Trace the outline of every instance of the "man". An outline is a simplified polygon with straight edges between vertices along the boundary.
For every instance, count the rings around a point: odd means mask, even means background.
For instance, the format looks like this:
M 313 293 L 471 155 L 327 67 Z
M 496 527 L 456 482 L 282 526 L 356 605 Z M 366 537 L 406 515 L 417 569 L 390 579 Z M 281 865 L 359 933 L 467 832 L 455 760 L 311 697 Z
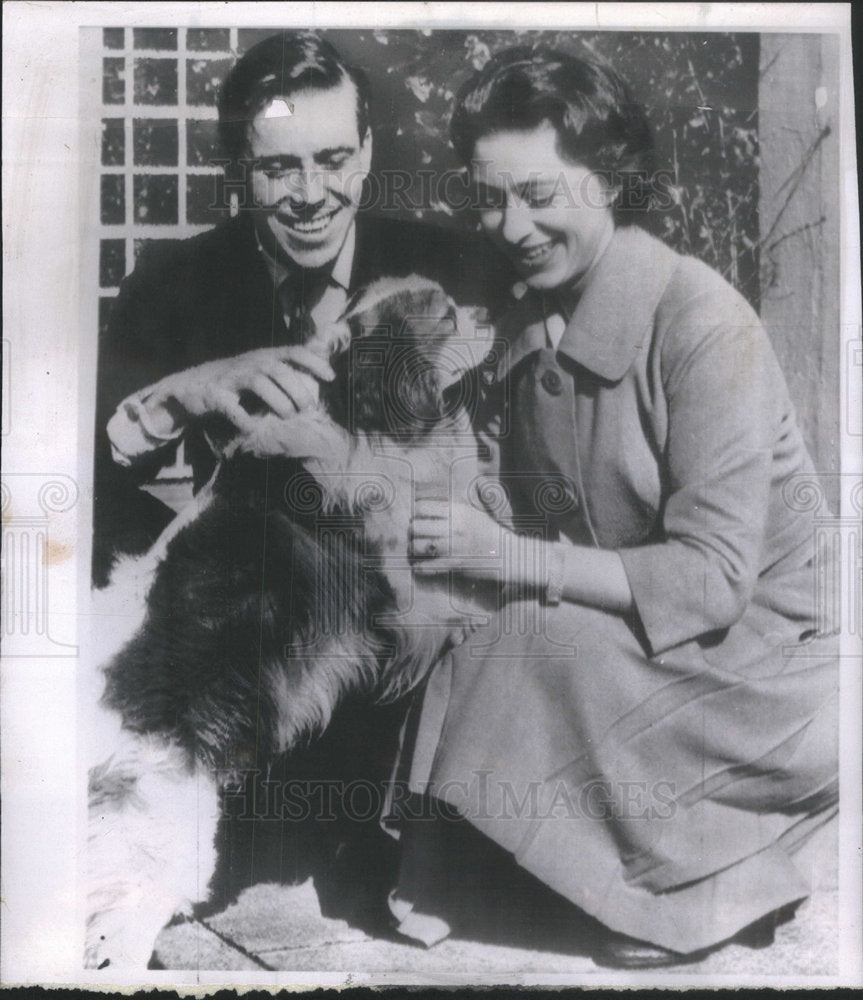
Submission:
M 94 583 L 104 585 L 114 554 L 145 550 L 173 514 L 142 488 L 168 463 L 181 439 L 199 489 L 216 462 L 206 437 L 240 421 L 247 412 L 263 406 L 285 416 L 315 403 L 319 379 L 332 377 L 327 365 L 302 346 L 315 330 L 337 319 L 353 290 L 380 276 L 420 273 L 439 281 L 457 301 L 491 306 L 502 301 L 511 280 L 508 270 L 480 238 L 358 212 L 372 157 L 368 84 L 361 71 L 345 65 L 330 45 L 310 34 L 281 33 L 254 45 L 231 69 L 219 97 L 219 130 L 232 173 L 241 169 L 244 179 L 239 215 L 211 231 L 182 242 L 159 259 L 144 258 L 121 288 L 99 356 L 94 505 Z
M 144 257 L 121 287 L 99 355 L 94 504 L 94 583 L 104 586 L 115 554 L 145 551 L 174 513 L 143 489 L 172 459 L 180 440 L 198 489 L 210 475 L 217 460 L 208 442 L 264 407 L 286 417 L 316 402 L 319 380 L 333 377 L 326 363 L 302 345 L 341 314 L 352 291 L 379 277 L 419 273 L 439 281 L 458 302 L 495 306 L 511 283 L 508 267 L 490 253 L 484 239 L 358 212 L 372 157 L 368 85 L 361 71 L 345 65 L 331 46 L 309 34 L 281 33 L 254 46 L 232 67 L 219 98 L 219 132 L 233 174 L 239 169 L 244 179 L 239 214 L 215 229 L 174 245 L 164 257 Z M 214 888 L 214 901 L 226 902 L 243 881 L 275 880 L 289 871 L 299 878 L 316 869 L 335 893 L 353 892 L 351 877 L 338 882 L 336 861 L 373 879 L 393 845 L 373 824 L 355 824 L 335 809 L 342 822 L 315 823 L 310 837 L 300 835 L 301 826 L 278 827 L 277 862 L 269 864 L 265 847 L 272 825 L 256 825 L 246 865 L 246 824 L 229 824 L 222 853 L 230 869 Z M 310 791 L 359 780 L 383 780 L 389 773 L 401 710 L 347 705 L 313 747 L 287 762 L 291 779 L 307 780 Z M 361 845 L 345 852 L 343 841 Z

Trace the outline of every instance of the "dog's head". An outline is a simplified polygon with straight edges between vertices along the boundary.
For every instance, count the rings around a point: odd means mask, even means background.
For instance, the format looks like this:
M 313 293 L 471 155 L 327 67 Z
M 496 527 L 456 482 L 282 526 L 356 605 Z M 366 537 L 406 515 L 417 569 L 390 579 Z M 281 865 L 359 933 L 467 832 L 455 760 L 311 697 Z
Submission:
M 321 393 L 331 417 L 350 431 L 410 441 L 418 440 L 453 417 L 464 404 L 461 393 L 452 390 L 468 372 L 480 365 L 493 344 L 494 334 L 482 309 L 457 306 L 438 284 L 426 278 L 414 275 L 404 278 L 381 278 L 354 295 L 343 317 L 341 343 L 344 347 L 331 361 L 337 376 Z

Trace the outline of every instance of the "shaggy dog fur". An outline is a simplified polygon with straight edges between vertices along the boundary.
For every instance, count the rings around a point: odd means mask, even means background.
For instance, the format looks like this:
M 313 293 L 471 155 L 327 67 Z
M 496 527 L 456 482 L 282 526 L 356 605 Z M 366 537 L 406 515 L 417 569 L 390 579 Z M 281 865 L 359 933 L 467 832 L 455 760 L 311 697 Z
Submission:
M 481 360 L 490 343 L 476 329 L 476 315 L 457 309 L 436 284 L 415 278 L 379 281 L 354 297 L 339 336 L 343 349 L 332 358 L 337 380 L 322 389 L 322 405 L 286 423 L 260 414 L 255 432 L 231 443 L 212 481 L 176 519 L 146 556 L 117 564 L 108 589 L 96 595 L 100 634 L 110 648 L 97 655 L 102 691 L 91 743 L 98 749 L 90 775 L 86 966 L 146 967 L 156 935 L 172 915 L 205 898 L 216 860 L 214 844 L 220 789 L 230 775 L 268 755 L 280 754 L 325 728 L 341 699 L 362 689 L 381 699 L 395 698 L 417 684 L 446 648 L 487 617 L 495 602 L 494 588 L 473 586 L 443 577 L 413 578 L 407 536 L 415 496 L 467 497 L 478 475 L 477 452 L 464 408 L 444 391 Z

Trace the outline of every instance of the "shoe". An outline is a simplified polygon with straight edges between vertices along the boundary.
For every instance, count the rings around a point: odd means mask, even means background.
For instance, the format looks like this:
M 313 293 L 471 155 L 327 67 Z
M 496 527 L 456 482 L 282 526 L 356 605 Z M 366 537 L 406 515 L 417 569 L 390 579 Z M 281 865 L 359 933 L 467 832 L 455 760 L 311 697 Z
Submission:
M 799 901 L 773 911 L 744 928 L 728 940 L 694 952 L 684 953 L 678 952 L 616 932 L 607 931 L 602 935 L 591 956 L 596 964 L 607 968 L 631 969 L 665 968 L 698 962 L 731 943 L 740 944 L 753 949 L 761 949 L 771 946 L 774 942 L 776 928 L 794 918 Z
M 662 968 L 694 963 L 703 959 L 714 949 L 709 948 L 689 953 L 683 953 L 675 951 L 619 933 L 610 931 L 605 933 L 593 950 L 591 956 L 596 965 L 614 969 L 639 969 Z

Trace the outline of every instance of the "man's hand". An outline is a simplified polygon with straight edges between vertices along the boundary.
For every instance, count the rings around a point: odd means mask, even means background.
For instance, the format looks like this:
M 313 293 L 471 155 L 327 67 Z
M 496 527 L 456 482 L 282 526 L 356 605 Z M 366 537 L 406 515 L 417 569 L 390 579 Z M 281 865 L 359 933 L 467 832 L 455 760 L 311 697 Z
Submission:
M 249 431 L 253 426 L 254 419 L 243 403 L 243 397 L 252 397 L 260 404 L 259 408 L 280 418 L 288 417 L 316 405 L 319 397 L 319 380 L 330 381 L 335 377 L 330 365 L 317 354 L 301 346 L 283 346 L 256 350 L 231 358 L 219 359 L 167 377 L 157 384 L 144 403 L 152 422 L 158 418 L 157 410 L 164 410 L 163 418 L 173 419 L 170 411 L 178 406 L 187 417 L 197 417 L 215 413 L 225 416 L 242 431 Z
M 339 468 L 346 464 L 351 445 L 350 435 L 341 427 L 321 408 L 315 406 L 287 418 L 277 417 L 274 412 L 250 418 L 252 423 L 248 431 L 244 431 L 234 441 L 234 447 L 241 451 L 250 453 L 260 457 L 285 457 L 325 462 L 331 469 Z
M 114 459 L 119 465 L 130 466 L 141 457 L 177 439 L 191 420 L 209 415 L 221 415 L 243 435 L 252 436 L 263 417 L 282 423 L 317 406 L 319 399 L 319 380 L 330 381 L 336 376 L 321 355 L 304 346 L 283 346 L 252 351 L 235 357 L 215 360 L 169 376 L 123 401 L 106 426 Z

